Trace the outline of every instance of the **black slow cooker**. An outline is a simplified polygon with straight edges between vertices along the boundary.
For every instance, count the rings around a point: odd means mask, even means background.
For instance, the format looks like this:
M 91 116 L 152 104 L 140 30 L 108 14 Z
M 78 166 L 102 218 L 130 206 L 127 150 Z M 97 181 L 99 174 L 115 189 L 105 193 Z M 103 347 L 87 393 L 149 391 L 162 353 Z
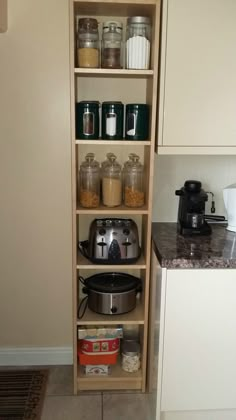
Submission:
M 141 279 L 125 273 L 120 273 L 109 272 L 105 273 L 101 273 L 93 275 L 86 279 L 80 277 L 80 281 L 84 284 L 83 292 L 88 296 L 88 307 L 93 311 L 102 314 L 121 314 L 129 312 L 136 307 L 136 294 L 142 290 L 141 283 Z

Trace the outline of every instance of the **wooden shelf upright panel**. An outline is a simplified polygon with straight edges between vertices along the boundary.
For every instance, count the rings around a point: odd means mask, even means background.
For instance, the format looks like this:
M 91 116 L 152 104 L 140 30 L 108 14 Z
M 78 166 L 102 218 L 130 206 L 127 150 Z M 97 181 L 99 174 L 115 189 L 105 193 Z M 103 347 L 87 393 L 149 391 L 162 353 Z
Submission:
M 73 243 L 73 318 L 74 380 L 74 394 L 84 390 L 127 389 L 139 390 L 144 393 L 146 389 L 149 289 L 151 242 L 151 234 L 154 164 L 154 155 L 156 128 L 159 42 L 160 4 L 161 0 L 89 0 L 85 1 L 75 0 L 70 0 L 70 39 L 71 95 L 71 127 L 72 183 L 72 221 Z M 83 17 L 97 18 L 100 24 L 111 18 L 123 22 L 123 40 L 125 40 L 125 27 L 127 18 L 133 16 L 148 16 L 151 20 L 152 30 L 150 70 L 108 69 L 86 69 L 78 67 L 76 57 L 76 40 L 75 31 L 76 19 Z M 113 210 L 102 205 L 96 209 L 90 209 L 82 208 L 78 203 L 77 190 L 77 175 L 79 167 L 86 153 L 95 151 L 97 160 L 102 161 L 108 151 L 113 151 L 122 165 L 127 159 L 128 154 L 132 151 L 139 154 L 145 169 L 145 205 L 140 208 L 128 208 L 122 205 Z M 77 326 L 100 325 L 117 325 L 123 325 L 123 328 L 134 325 L 140 331 L 141 357 L 141 370 L 135 374 L 130 374 L 122 370 L 120 360 L 116 366 L 111 366 L 111 375 L 102 378 L 86 376 L 77 359 Z M 100 102 L 112 100 L 121 100 L 124 104 L 131 103 L 147 103 L 150 108 L 149 139 L 144 141 L 129 141 L 121 139 L 116 141 L 75 139 L 75 103 L 81 100 L 96 100 Z M 81 231 L 81 226 L 89 231 L 89 225 L 92 219 L 97 217 L 123 217 L 138 219 L 139 235 L 141 239 L 142 257 L 134 264 L 126 265 L 105 265 L 93 264 L 85 258 L 78 254 L 77 245 L 78 240 L 84 240 Z M 82 319 L 78 320 L 77 315 L 78 303 L 81 299 L 77 276 L 84 272 L 108 271 L 134 271 L 142 280 L 143 289 L 135 310 L 127 314 L 117 315 L 99 315 L 88 309 Z

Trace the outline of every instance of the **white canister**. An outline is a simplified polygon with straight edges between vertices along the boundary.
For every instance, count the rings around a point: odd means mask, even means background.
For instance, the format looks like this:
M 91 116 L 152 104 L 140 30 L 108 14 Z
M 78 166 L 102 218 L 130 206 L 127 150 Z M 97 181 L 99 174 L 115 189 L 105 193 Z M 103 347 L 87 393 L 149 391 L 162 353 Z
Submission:
M 126 48 L 126 69 L 150 69 L 150 51 L 151 29 L 151 22 L 149 17 L 136 16 L 128 18 L 127 23 Z

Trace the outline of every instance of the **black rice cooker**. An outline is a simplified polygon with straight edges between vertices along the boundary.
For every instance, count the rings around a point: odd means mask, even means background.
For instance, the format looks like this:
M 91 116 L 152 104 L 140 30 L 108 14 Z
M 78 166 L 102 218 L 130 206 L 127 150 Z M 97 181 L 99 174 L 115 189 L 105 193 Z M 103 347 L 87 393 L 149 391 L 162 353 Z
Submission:
M 96 274 L 86 279 L 80 277 L 80 281 L 84 284 L 83 292 L 88 296 L 88 306 L 90 310 L 102 314 L 121 314 L 129 312 L 136 307 L 136 294 L 142 290 L 141 279 L 125 273 L 114 273 L 109 272 L 103 273 Z

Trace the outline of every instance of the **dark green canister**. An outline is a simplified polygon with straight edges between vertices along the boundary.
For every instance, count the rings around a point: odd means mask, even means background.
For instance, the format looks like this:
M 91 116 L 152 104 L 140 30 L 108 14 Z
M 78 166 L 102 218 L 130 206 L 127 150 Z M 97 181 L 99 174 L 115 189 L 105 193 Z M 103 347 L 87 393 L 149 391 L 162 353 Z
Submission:
M 111 102 L 102 102 L 102 138 L 109 140 L 118 140 L 123 139 L 123 130 L 124 110 L 124 106 L 122 102 L 116 101 Z
M 148 140 L 149 136 L 149 106 L 145 104 L 126 104 L 126 111 L 125 134 L 125 138 L 128 140 Z
M 76 139 L 86 139 L 90 140 L 99 138 L 99 101 L 82 101 L 77 103 L 76 104 Z

